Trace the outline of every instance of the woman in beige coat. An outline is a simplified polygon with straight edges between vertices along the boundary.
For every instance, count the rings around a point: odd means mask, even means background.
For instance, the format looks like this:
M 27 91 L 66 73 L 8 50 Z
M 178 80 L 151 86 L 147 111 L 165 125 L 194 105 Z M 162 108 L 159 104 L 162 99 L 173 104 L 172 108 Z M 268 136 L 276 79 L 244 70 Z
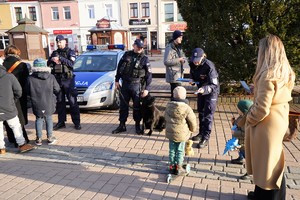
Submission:
M 289 102 L 291 99 L 291 93 L 294 85 L 295 75 L 288 61 L 282 41 L 276 36 L 270 35 L 260 40 L 256 71 L 253 78 L 254 86 L 254 103 L 248 114 L 246 119 L 245 130 L 246 168 L 248 174 L 253 174 L 253 179 L 255 186 L 255 191 L 248 194 L 248 199 L 264 199 L 262 200 L 276 199 L 285 200 L 285 190 L 284 165 L 283 138 L 288 126 Z

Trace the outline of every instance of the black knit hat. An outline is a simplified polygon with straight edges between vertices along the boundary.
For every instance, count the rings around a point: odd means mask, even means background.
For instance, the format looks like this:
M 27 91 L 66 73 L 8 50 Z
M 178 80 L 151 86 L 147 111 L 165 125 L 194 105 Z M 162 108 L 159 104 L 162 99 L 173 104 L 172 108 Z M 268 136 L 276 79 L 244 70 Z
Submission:
M 173 32 L 172 39 L 175 40 L 179 37 L 184 35 L 182 33 L 180 30 L 176 30 Z

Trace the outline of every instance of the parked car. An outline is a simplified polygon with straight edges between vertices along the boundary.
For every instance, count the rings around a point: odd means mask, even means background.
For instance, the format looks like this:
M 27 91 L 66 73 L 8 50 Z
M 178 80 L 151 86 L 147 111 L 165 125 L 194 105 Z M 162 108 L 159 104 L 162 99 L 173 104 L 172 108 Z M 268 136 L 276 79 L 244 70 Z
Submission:
M 74 64 L 75 83 L 78 93 L 77 101 L 81 109 L 89 109 L 108 108 L 115 109 L 119 108 L 120 101 L 119 96 L 119 91 L 115 89 L 115 77 L 118 64 L 120 60 L 124 53 L 124 45 L 105 45 L 107 46 L 106 50 L 103 50 L 103 45 L 100 46 L 90 45 L 87 47 L 88 51 L 78 56 Z

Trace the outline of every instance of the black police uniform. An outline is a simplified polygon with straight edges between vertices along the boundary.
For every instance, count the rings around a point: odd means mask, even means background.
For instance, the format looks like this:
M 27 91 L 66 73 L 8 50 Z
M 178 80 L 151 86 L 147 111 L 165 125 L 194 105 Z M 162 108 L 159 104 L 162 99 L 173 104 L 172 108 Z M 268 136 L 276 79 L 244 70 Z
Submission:
M 138 54 L 132 50 L 125 52 L 118 65 L 117 73 L 115 79 L 116 82 L 119 82 L 120 79 L 122 79 L 122 84 L 120 98 L 120 108 L 119 112 L 120 116 L 119 117 L 120 125 L 113 133 L 116 133 L 126 131 L 125 124 L 127 120 L 129 109 L 129 102 L 131 98 L 133 101 L 133 118 L 136 123 L 136 130 L 137 134 L 142 133 L 139 127 L 140 122 L 142 117 L 140 107 L 141 106 L 140 101 L 140 95 L 143 90 L 149 90 L 150 84 L 152 80 L 152 74 L 148 57 L 143 53 Z M 124 128 L 121 131 L 117 131 L 120 126 Z
M 201 140 L 199 144 L 203 141 L 207 143 L 210 137 L 214 116 L 217 104 L 217 100 L 219 92 L 219 88 L 218 75 L 214 64 L 209 60 L 205 58 L 201 65 L 197 66 L 192 62 L 189 62 L 190 68 L 190 78 L 197 82 L 197 86 L 198 88 L 202 87 L 204 89 L 204 93 L 200 94 L 200 92 L 197 97 L 197 105 L 199 116 L 199 134 L 192 139 L 195 140 Z
M 67 120 L 66 115 L 66 103 L 65 96 L 67 97 L 70 107 L 70 111 L 71 117 L 76 129 L 81 129 L 80 122 L 80 112 L 79 107 L 77 103 L 77 91 L 75 85 L 75 81 L 73 71 L 73 66 L 76 56 L 74 51 L 67 47 L 63 49 L 58 49 L 52 52 L 52 53 L 48 60 L 47 65 L 52 68 L 52 73 L 55 77 L 61 88 L 60 92 L 58 93 L 57 98 L 56 110 L 58 114 L 58 123 L 54 129 L 65 127 L 65 121 Z M 52 57 L 57 57 L 58 55 L 62 64 L 59 65 L 52 61 Z

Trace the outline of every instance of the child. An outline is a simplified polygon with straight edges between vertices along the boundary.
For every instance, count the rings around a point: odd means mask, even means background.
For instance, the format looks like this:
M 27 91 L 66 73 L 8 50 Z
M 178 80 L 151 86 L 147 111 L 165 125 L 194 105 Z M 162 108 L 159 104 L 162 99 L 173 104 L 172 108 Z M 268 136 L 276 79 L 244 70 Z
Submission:
M 1 64 L 0 67 L 0 103 L 0 154 L 5 154 L 6 152 L 4 138 L 3 125 L 3 121 L 7 121 L 10 128 L 11 128 L 16 139 L 17 144 L 19 145 L 19 149 L 21 153 L 34 149 L 34 146 L 30 144 L 26 144 L 25 138 L 23 136 L 22 128 L 19 119 L 17 115 L 18 114 L 15 102 L 15 98 L 16 99 L 20 98 L 22 94 L 22 90 L 21 86 L 16 78 L 13 74 L 7 73 L 5 68 Z
M 169 140 L 169 153 L 170 167 L 169 169 L 171 174 L 175 174 L 177 175 L 183 172 L 182 166 L 184 158 L 185 152 L 185 143 L 189 138 L 192 132 L 196 130 L 197 123 L 195 114 L 190 106 L 186 104 L 186 89 L 181 86 L 177 86 L 173 91 L 173 97 L 171 101 L 167 105 L 165 111 L 166 129 L 166 136 Z
M 239 117 L 237 119 L 233 118 L 233 127 L 236 127 L 232 129 L 232 136 L 238 139 L 240 147 L 239 150 L 239 157 L 235 159 L 232 159 L 231 162 L 233 164 L 241 164 L 241 166 L 244 162 L 245 156 L 245 150 L 244 143 L 245 133 L 244 126 L 239 126 L 239 122 L 246 116 L 243 115 L 247 114 L 253 103 L 251 100 L 240 100 L 237 105 Z M 241 179 L 249 179 L 250 177 L 246 174 L 242 176 Z
M 47 67 L 46 60 L 42 59 L 43 58 L 39 58 L 33 61 L 32 73 L 28 79 L 28 94 L 30 101 L 31 99 L 33 113 L 36 117 L 35 125 L 36 131 L 36 139 L 35 143 L 39 146 L 42 145 L 42 132 L 44 119 L 46 122 L 47 140 L 49 145 L 56 143 L 56 138 L 52 134 L 53 130 L 53 126 L 52 115 L 55 111 L 56 103 L 56 98 L 53 94 L 58 94 L 60 88 L 55 78 L 51 73 L 51 68 Z

